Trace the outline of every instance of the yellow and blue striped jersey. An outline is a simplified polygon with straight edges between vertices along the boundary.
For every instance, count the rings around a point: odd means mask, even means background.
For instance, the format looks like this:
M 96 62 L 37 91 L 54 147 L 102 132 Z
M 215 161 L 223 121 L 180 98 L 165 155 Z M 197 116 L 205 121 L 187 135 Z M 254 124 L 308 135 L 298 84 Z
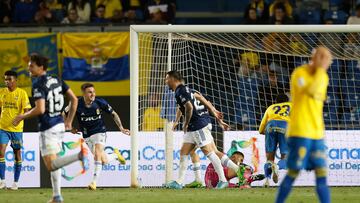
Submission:
M 24 113 L 24 109 L 30 109 L 31 107 L 28 96 L 25 90 L 21 89 L 22 88 L 17 88 L 13 91 L 12 92 L 7 89 L 9 88 L 3 88 L 1 89 L 0 90 L 0 106 L 1 110 L 0 119 L 0 129 L 10 132 L 22 132 L 24 123 L 23 121 L 20 122 L 18 126 L 13 126 L 12 122 L 17 115 L 22 114 Z
M 323 117 L 323 104 L 326 99 L 327 89 L 329 82 L 329 78 L 327 72 L 321 68 L 317 68 L 313 74 L 310 73 L 310 69 L 308 63 L 295 69 L 291 76 L 290 86 L 291 94 L 292 108 L 290 114 L 290 120 L 287 133 L 289 137 L 299 137 L 313 139 L 322 139 L 324 136 L 324 129 L 325 129 Z
M 280 103 L 274 104 L 268 107 L 264 115 L 259 128 L 259 133 L 264 135 L 266 126 L 269 121 L 274 120 L 284 121 L 288 122 L 290 118 L 289 119 L 289 115 L 291 107 L 291 103 L 289 102 L 283 102 L 285 103 Z

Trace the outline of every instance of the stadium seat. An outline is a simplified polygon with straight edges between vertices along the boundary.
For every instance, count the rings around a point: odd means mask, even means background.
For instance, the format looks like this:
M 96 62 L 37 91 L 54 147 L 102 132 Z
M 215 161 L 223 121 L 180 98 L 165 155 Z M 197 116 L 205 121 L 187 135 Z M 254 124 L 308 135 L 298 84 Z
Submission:
M 208 12 L 215 12 L 220 11 L 219 3 L 218 0 L 195 0 L 197 1 L 191 0 L 180 0 L 175 3 L 177 3 L 176 8 L 177 6 L 177 11 L 187 11 Z
M 299 23 L 302 24 L 321 24 L 321 11 L 315 10 L 301 10 L 299 14 Z
M 348 18 L 348 14 L 347 14 L 343 11 L 339 10 L 335 10 L 333 11 L 326 11 L 324 15 L 324 20 L 328 19 L 332 19 L 335 25 L 336 24 L 346 24 L 347 18 Z
M 343 116 L 343 120 L 347 130 L 359 130 L 360 128 L 360 113 L 359 108 L 357 111 L 349 113 L 344 113 Z

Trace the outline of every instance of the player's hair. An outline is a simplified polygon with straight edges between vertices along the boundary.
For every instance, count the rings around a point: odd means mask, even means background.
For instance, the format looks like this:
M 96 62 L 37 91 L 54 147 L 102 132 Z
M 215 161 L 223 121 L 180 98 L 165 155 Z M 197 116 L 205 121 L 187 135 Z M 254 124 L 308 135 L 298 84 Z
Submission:
M 4 76 L 12 76 L 16 78 L 17 78 L 17 73 L 14 71 L 9 70 L 5 72 Z
M 87 88 L 92 87 L 93 87 L 95 86 L 91 83 L 85 83 L 81 85 L 81 90 L 84 92 Z
M 239 155 L 243 157 L 244 159 L 244 154 L 243 153 L 239 151 L 236 151 L 232 153 L 232 157 L 234 155 Z
M 38 54 L 31 54 L 30 57 L 30 61 L 35 63 L 38 66 L 43 66 L 43 70 L 46 71 L 48 67 L 48 63 L 49 59 L 45 57 Z
M 182 81 L 183 79 L 181 75 L 178 71 L 174 70 L 167 72 L 167 74 L 168 76 L 173 78 L 179 81 Z
M 277 95 L 276 99 L 276 103 L 280 103 L 287 102 L 289 101 L 289 97 L 285 94 L 283 93 L 281 93 Z
M 96 9 L 100 8 L 104 8 L 105 10 L 106 6 L 103 4 L 99 4 L 96 8 Z

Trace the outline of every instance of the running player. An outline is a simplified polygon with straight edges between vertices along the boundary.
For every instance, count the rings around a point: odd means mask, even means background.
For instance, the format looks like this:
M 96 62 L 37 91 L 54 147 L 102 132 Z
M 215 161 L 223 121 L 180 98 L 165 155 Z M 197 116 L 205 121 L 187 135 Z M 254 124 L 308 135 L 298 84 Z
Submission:
M 324 142 L 325 129 L 323 115 L 323 105 L 326 98 L 329 79 L 327 72 L 332 62 L 332 56 L 330 52 L 327 48 L 320 46 L 313 51 L 310 63 L 301 66 L 295 69 L 291 76 L 290 86 L 292 106 L 289 125 L 287 133 L 289 152 L 287 160 L 288 171 L 279 188 L 276 200 L 277 203 L 284 203 L 291 190 L 294 181 L 302 169 L 315 170 L 316 180 L 316 190 L 321 203 L 330 203 L 330 193 L 327 182 L 326 148 Z
M 286 134 L 287 124 L 289 121 L 289 116 L 291 105 L 288 98 L 287 94 L 279 94 L 276 99 L 276 103 L 268 107 L 261 122 L 259 129 L 259 133 L 265 135 L 265 148 L 267 161 L 264 165 L 264 169 L 266 180 L 264 186 L 269 188 L 269 180 L 272 174 L 273 183 L 278 183 L 278 169 L 286 169 L 285 159 L 287 152 L 287 146 L 285 134 Z M 274 163 L 275 159 L 275 155 L 278 145 L 280 150 L 281 156 L 281 160 L 276 164 Z
M 5 153 L 7 146 L 10 140 L 15 157 L 14 168 L 14 182 L 10 189 L 14 190 L 18 190 L 18 183 L 21 171 L 22 166 L 21 149 L 23 145 L 23 131 L 24 121 L 20 122 L 18 126 L 13 126 L 12 121 L 16 116 L 23 113 L 28 111 L 31 107 L 27 93 L 22 89 L 17 87 L 17 73 L 13 71 L 6 71 L 4 75 L 5 83 L 7 87 L 0 89 L 0 106 L 1 110 L 0 119 L 0 180 L 0 189 L 6 189 L 5 176 Z
M 173 181 L 165 185 L 170 188 L 180 189 L 183 188 L 183 183 L 187 166 L 188 156 L 191 151 L 197 146 L 198 146 L 214 165 L 215 170 L 218 174 L 220 180 L 216 188 L 220 189 L 228 187 L 228 183 L 224 174 L 223 168 L 221 164 L 221 161 L 216 154 L 217 149 L 214 147 L 211 132 L 209 120 L 209 115 L 201 111 L 206 108 L 210 110 L 211 114 L 215 116 L 218 121 L 221 120 L 222 116 L 220 112 L 215 112 L 216 109 L 209 106 L 209 102 L 200 95 L 192 93 L 191 89 L 182 84 L 182 76 L 176 71 L 169 71 L 166 75 L 166 83 L 175 93 L 176 100 L 184 117 L 184 122 L 183 129 L 185 134 L 184 137 L 184 141 L 180 153 L 180 162 L 179 177 L 177 181 Z
M 80 153 L 67 156 L 59 157 L 57 155 L 61 150 L 62 142 L 65 130 L 72 130 L 72 123 L 75 113 L 77 107 L 78 101 L 71 89 L 67 86 L 65 82 L 56 77 L 47 74 L 48 62 L 48 58 L 35 54 L 30 56 L 30 60 L 28 66 L 31 77 L 37 78 L 36 79 L 32 86 L 32 94 L 35 101 L 35 107 L 23 114 L 18 115 L 13 121 L 13 126 L 18 126 L 21 121 L 33 117 L 38 116 L 39 120 L 40 140 L 40 150 L 46 167 L 51 173 L 51 179 L 53 191 L 53 197 L 49 202 L 59 203 L 64 201 L 61 195 L 61 168 L 77 161 L 81 161 L 84 173 L 88 168 L 87 150 L 82 143 Z M 65 126 L 61 113 L 64 106 L 64 98 L 65 94 L 71 102 L 68 119 L 65 122 Z
M 94 155 L 94 164 L 95 164 L 93 177 L 92 181 L 88 187 L 91 190 L 96 190 L 96 184 L 102 170 L 102 165 L 117 159 L 121 164 L 125 164 L 125 159 L 120 153 L 118 149 L 114 149 L 113 153 L 107 154 L 104 150 L 106 142 L 106 129 L 102 114 L 105 112 L 112 115 L 114 121 L 118 127 L 121 132 L 127 135 L 130 135 L 130 131 L 124 128 L 120 119 L 118 115 L 108 103 L 103 99 L 96 97 L 95 89 L 93 84 L 89 83 L 84 83 L 81 87 L 83 97 L 79 99 L 78 108 L 77 106 L 76 115 L 80 130 L 86 143 L 91 151 Z M 77 129 L 73 128 L 72 132 L 77 134 Z M 69 105 L 65 110 L 66 115 L 69 108 Z

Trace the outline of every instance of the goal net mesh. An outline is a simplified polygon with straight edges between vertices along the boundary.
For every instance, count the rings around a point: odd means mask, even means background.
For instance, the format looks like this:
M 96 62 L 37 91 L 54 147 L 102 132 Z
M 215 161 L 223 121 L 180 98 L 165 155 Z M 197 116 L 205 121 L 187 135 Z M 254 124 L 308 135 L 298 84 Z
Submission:
M 289 93 L 289 81 L 292 71 L 298 66 L 308 62 L 313 48 L 323 45 L 330 49 L 334 57 L 329 73 L 330 82 L 326 101 L 324 107 L 324 118 L 328 136 L 336 130 L 342 130 L 342 136 L 335 136 L 331 138 L 345 146 L 349 146 L 349 142 L 359 136 L 360 122 L 360 66 L 358 62 L 360 55 L 359 33 L 172 33 L 171 40 L 171 70 L 177 70 L 183 75 L 186 85 L 195 90 L 199 91 L 211 101 L 217 109 L 224 113 L 224 119 L 231 127 L 231 131 L 257 131 L 263 115 L 267 107 L 275 102 L 278 93 Z M 153 132 L 148 142 L 156 148 L 153 154 L 164 149 L 164 133 L 165 123 L 175 121 L 176 106 L 173 93 L 165 86 L 165 76 L 169 68 L 168 64 L 169 60 L 168 33 L 139 33 L 139 132 Z M 221 151 L 228 143 L 223 143 L 225 135 L 213 119 L 212 119 L 214 140 Z M 181 123 L 175 130 L 180 132 L 174 134 L 174 168 L 178 162 L 176 153 L 181 144 L 181 133 L 182 127 Z M 148 177 L 144 175 L 144 185 L 151 185 L 159 179 L 164 183 L 164 177 L 152 176 Z M 359 178 L 353 172 L 354 178 L 345 173 L 343 181 L 360 184 Z M 160 155 L 155 158 L 160 164 L 164 164 L 164 156 Z M 140 168 L 139 176 L 148 173 Z M 140 144 L 146 138 L 141 133 Z M 260 154 L 260 159 L 265 160 L 265 154 Z M 178 177 L 175 169 L 174 178 Z M 188 172 L 190 180 L 192 174 Z M 352 137 L 346 140 L 346 136 Z

